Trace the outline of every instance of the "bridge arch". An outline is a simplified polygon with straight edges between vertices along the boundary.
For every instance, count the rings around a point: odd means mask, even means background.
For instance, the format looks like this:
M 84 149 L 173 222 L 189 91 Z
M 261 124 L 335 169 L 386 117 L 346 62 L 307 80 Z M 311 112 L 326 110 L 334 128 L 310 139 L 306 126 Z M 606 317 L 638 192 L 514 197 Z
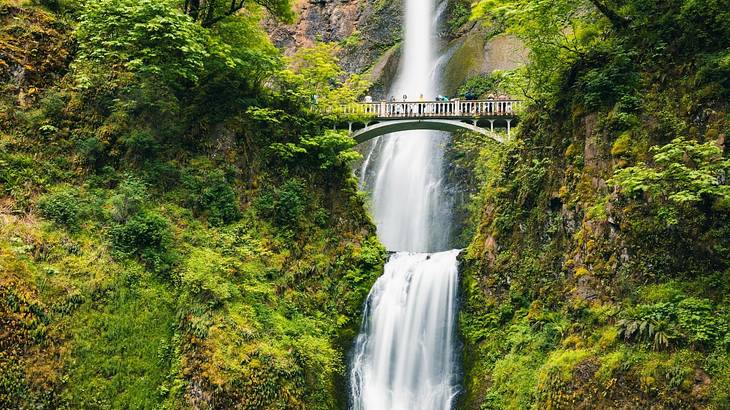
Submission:
M 465 130 L 478 133 L 487 136 L 500 143 L 504 142 L 499 135 L 488 129 L 482 128 L 473 124 L 457 120 L 439 119 L 435 118 L 433 119 L 391 120 L 376 123 L 355 131 L 351 134 L 358 144 L 362 143 L 380 136 L 401 131 L 416 130 L 431 130 L 451 132 Z

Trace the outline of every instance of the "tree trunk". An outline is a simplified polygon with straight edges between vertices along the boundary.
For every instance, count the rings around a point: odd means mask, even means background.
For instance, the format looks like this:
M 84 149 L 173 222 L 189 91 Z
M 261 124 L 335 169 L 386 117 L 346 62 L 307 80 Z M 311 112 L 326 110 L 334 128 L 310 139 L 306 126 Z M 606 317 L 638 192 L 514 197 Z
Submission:
M 615 11 L 599 0 L 590 0 L 593 5 L 605 16 L 609 19 L 613 26 L 618 29 L 623 29 L 627 27 L 629 23 L 628 19 L 620 15 Z
M 191 16 L 191 18 L 195 21 L 197 21 L 199 16 L 200 6 L 200 0 L 189 0 L 189 2 L 186 2 L 187 6 L 187 8 L 186 13 Z

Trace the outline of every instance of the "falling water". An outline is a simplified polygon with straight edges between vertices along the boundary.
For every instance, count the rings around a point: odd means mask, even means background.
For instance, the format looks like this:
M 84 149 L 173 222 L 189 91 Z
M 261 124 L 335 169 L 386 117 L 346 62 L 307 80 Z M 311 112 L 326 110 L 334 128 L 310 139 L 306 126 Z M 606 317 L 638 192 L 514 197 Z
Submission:
M 389 250 L 397 251 L 386 264 L 385 271 L 372 288 L 366 303 L 362 328 L 354 349 L 350 377 L 352 407 L 358 410 L 451 409 L 457 391 L 454 328 L 457 307 L 456 294 L 458 281 L 457 250 L 445 251 L 450 246 L 452 224 L 450 200 L 443 187 L 443 145 L 449 138 L 448 134 L 432 131 L 408 131 L 380 138 L 373 143 L 361 167 L 361 182 L 371 193 L 379 237 Z M 391 94 L 399 99 L 405 95 L 412 101 L 420 98 L 433 99 L 439 90 L 436 28 L 444 3 L 439 4 L 438 13 L 434 0 L 406 0 L 404 52 L 398 77 L 391 89 Z
M 447 249 L 450 235 L 449 200 L 443 196 L 442 171 L 443 146 L 449 134 L 431 131 L 409 131 L 391 135 L 373 143 L 377 153 L 377 161 L 367 161 L 368 168 L 360 174 L 366 177 L 366 185 L 372 192 L 373 209 L 377 224 L 379 237 L 388 249 L 423 252 Z M 406 0 L 406 8 L 404 49 L 399 75 L 391 89 L 391 95 L 401 100 L 406 95 L 410 101 L 417 101 L 422 94 L 424 99 L 433 100 L 439 90 L 439 80 L 436 70 L 437 54 L 435 49 L 438 42 L 436 36 L 438 21 L 436 16 L 434 0 Z
M 454 368 L 456 363 L 453 344 L 457 286 L 457 250 L 432 254 L 402 252 L 393 255 L 385 268 L 385 272 L 372 288 L 366 304 L 364 323 L 356 344 L 351 373 L 353 404 L 355 409 L 450 409 L 457 392 Z

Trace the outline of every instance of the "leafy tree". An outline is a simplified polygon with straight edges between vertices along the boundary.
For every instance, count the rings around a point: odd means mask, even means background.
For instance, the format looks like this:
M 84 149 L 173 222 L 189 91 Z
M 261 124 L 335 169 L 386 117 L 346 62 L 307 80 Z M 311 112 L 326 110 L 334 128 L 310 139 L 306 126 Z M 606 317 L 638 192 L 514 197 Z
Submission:
M 246 80 L 249 86 L 257 85 L 284 67 L 280 52 L 271 42 L 267 34 L 260 26 L 261 14 L 256 12 L 247 12 L 226 20 L 216 25 L 210 32 L 216 45 L 215 50 L 221 58 L 212 62 L 222 67 L 211 66 L 212 71 L 223 72 L 228 76 L 240 77 Z
M 81 15 L 77 35 L 79 42 L 79 60 L 83 63 L 94 63 L 99 67 L 112 70 L 122 68 L 131 72 L 161 79 L 167 84 L 194 83 L 198 81 L 203 70 L 205 61 L 210 55 L 207 46 L 210 40 L 206 32 L 178 9 L 173 0 L 100 0 L 87 2 Z
M 352 137 L 344 133 L 331 130 L 326 130 L 324 134 L 313 137 L 303 138 L 300 144 L 311 154 L 316 154 L 321 169 L 327 169 L 347 165 L 353 161 L 361 158 L 360 154 L 352 149 L 357 143 Z
M 601 35 L 607 28 L 602 22 L 594 20 L 595 9 L 585 0 L 482 0 L 474 4 L 472 14 L 473 18 L 505 27 L 506 31 L 522 39 L 530 51 L 530 63 L 520 71 L 515 80 L 519 80 L 526 97 L 537 100 L 558 89 L 563 81 L 565 68 L 592 49 L 601 39 Z
M 334 43 L 318 43 L 312 47 L 299 50 L 294 56 L 289 59 L 289 68 L 280 72 L 281 90 L 291 98 L 303 104 L 313 104 L 326 109 L 352 103 L 356 101 L 370 86 L 363 76 L 355 74 L 348 75 L 338 64 L 337 53 L 340 47 Z M 333 116 L 338 113 L 319 112 L 323 114 Z
M 215 118 L 210 121 L 216 121 L 239 112 L 243 108 L 251 104 L 253 99 L 261 95 L 261 86 L 285 66 L 280 52 L 271 42 L 268 36 L 260 26 L 260 13 L 252 11 L 235 15 L 218 23 L 208 31 L 211 38 L 211 57 L 206 61 L 205 74 L 195 91 L 188 94 L 198 111 L 197 120 L 207 114 Z

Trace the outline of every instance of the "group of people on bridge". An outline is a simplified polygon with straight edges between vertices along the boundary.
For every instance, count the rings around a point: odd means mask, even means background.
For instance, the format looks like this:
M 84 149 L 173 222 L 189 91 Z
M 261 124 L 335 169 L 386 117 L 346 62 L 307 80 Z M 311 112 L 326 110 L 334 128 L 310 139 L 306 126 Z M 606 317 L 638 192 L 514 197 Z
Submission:
M 397 101 L 395 97 L 391 96 L 387 101 L 374 102 L 371 96 L 366 96 L 363 101 L 364 104 L 382 105 L 386 110 L 378 109 L 379 114 L 386 116 L 398 116 L 415 117 L 427 115 L 484 114 L 488 113 L 499 114 L 512 114 L 512 101 L 507 95 L 500 95 L 496 96 L 492 94 L 488 95 L 487 99 L 480 101 L 484 104 L 476 104 L 477 100 L 476 96 L 471 90 L 464 94 L 464 100 L 457 98 L 451 99 L 447 96 L 439 95 L 433 100 L 429 101 L 425 100 L 424 95 L 421 93 L 417 101 L 409 101 L 408 96 L 404 94 L 401 101 Z

